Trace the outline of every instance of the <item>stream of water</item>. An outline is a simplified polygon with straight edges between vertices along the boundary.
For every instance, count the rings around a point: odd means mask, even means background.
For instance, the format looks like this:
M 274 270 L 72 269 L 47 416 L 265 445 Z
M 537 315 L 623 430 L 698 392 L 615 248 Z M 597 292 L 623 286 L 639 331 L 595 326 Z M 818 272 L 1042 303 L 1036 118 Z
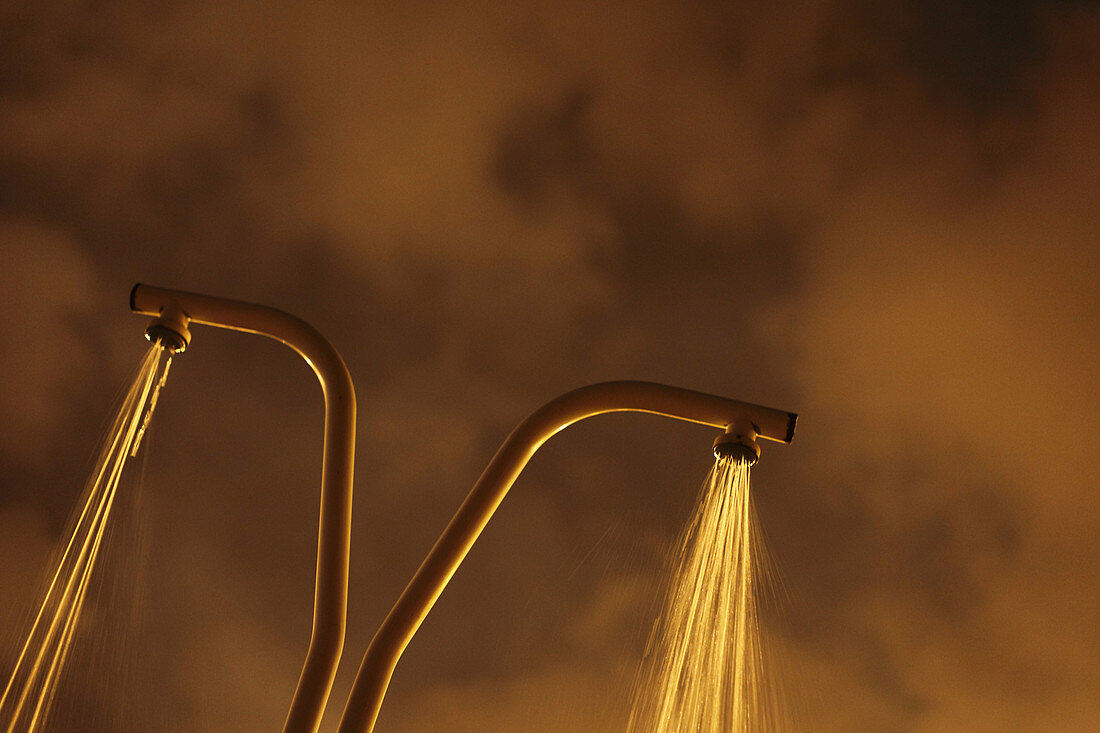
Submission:
M 171 355 L 157 343 L 147 351 L 113 421 L 109 427 L 96 462 L 60 551 L 24 642 L 0 698 L 0 727 L 8 733 L 43 730 L 64 677 L 65 668 L 74 647 L 80 640 L 81 620 L 91 583 L 117 501 L 120 482 L 128 460 L 136 455 L 171 364 Z
M 628 729 L 633 733 L 713 733 L 787 730 L 777 676 L 768 674 L 766 637 L 761 616 L 762 598 L 778 580 L 762 542 L 751 496 L 749 463 L 735 458 L 718 458 L 704 482 L 692 520 L 682 534 L 664 608 L 654 627 L 636 683 Z

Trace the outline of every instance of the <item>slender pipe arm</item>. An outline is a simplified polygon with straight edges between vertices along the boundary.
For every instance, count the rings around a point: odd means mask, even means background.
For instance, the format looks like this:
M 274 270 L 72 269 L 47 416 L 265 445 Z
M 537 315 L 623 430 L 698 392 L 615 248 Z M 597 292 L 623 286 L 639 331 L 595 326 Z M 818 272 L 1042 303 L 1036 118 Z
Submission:
M 372 639 L 359 669 L 338 729 L 342 733 L 369 733 L 373 729 L 389 683 L 400 656 L 526 464 L 542 444 L 554 434 L 579 420 L 608 412 L 629 411 L 650 413 L 724 429 L 737 423 L 750 422 L 759 438 L 788 443 L 794 438 L 795 414 L 692 391 L 648 382 L 617 381 L 583 387 L 551 401 L 524 420 L 505 441 L 458 510 Z
M 266 336 L 289 346 L 311 366 L 322 387 L 325 405 L 321 498 L 312 631 L 307 655 L 284 727 L 285 733 L 302 733 L 318 731 L 342 652 L 346 625 L 356 413 L 354 386 L 342 357 L 320 333 L 300 319 L 276 309 L 242 302 L 138 284 L 131 290 L 130 305 L 134 312 L 158 317 L 167 311 L 182 312 L 185 322 L 202 324 Z

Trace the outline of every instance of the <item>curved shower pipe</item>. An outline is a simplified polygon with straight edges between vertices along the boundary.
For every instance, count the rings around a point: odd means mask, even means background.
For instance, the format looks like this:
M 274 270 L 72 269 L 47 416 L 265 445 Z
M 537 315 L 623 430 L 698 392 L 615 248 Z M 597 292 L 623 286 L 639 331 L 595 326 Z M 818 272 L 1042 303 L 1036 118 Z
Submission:
M 134 312 L 156 317 L 146 334 L 152 339 L 161 339 L 171 351 L 183 351 L 190 342 L 189 324 L 201 324 L 265 336 L 281 342 L 297 352 L 312 368 L 322 387 L 325 406 L 321 498 L 312 631 L 307 654 L 285 723 L 284 733 L 311 733 L 318 730 L 343 649 L 346 623 L 356 416 L 356 402 L 353 384 L 341 355 L 320 333 L 300 319 L 276 309 L 248 303 L 138 284 L 131 290 L 130 307 Z
M 726 453 L 737 447 L 750 462 L 760 454 L 754 438 L 759 437 L 788 444 L 793 438 L 796 414 L 674 387 L 646 382 L 620 381 L 587 386 L 558 397 L 529 416 L 506 439 L 427 556 L 373 638 L 360 665 L 338 729 L 340 733 L 368 733 L 373 730 L 384 697 L 399 658 L 530 458 L 547 439 L 566 427 L 585 418 L 609 412 L 626 411 L 650 413 L 725 429 L 715 442 L 715 451 Z

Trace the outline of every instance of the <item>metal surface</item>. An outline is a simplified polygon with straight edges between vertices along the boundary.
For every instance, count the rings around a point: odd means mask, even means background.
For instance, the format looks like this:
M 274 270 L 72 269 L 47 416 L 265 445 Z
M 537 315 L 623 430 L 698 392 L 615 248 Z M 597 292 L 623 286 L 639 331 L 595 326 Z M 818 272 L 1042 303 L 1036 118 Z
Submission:
M 361 664 L 339 726 L 340 733 L 366 733 L 373 730 L 384 696 L 399 658 L 529 459 L 547 439 L 562 429 L 582 419 L 604 413 L 622 411 L 645 412 L 726 429 L 736 424 L 750 426 L 759 438 L 788 443 L 793 439 L 796 414 L 659 384 L 623 381 L 592 385 L 568 393 L 548 403 L 523 421 L 504 442 L 416 573 L 373 638 Z
M 284 726 L 286 733 L 312 732 L 318 730 L 342 652 L 346 623 L 356 409 L 354 386 L 341 356 L 318 331 L 299 319 L 274 308 L 138 284 L 131 292 L 130 303 L 132 311 L 168 320 L 182 316 L 183 327 L 195 323 L 266 336 L 279 341 L 296 351 L 312 368 L 321 384 L 325 402 L 324 445 L 313 623 L 308 651 Z

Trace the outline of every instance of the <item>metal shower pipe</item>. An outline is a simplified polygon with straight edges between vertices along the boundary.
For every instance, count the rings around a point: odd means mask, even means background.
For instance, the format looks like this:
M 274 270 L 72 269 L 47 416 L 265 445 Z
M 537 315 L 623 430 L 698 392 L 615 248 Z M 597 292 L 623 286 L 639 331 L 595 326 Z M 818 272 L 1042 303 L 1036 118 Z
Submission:
M 587 386 L 558 397 L 529 416 L 509 435 L 427 556 L 373 638 L 360 665 L 338 729 L 340 733 L 368 733 L 373 730 L 384 696 L 399 658 L 524 467 L 541 445 L 557 432 L 582 419 L 609 412 L 626 411 L 650 413 L 725 429 L 725 434 L 716 441 L 715 450 L 734 442 L 758 454 L 755 437 L 786 443 L 793 439 L 796 414 L 665 385 L 632 381 L 618 381 Z
M 297 352 L 313 369 L 322 387 L 325 405 L 321 498 L 312 631 L 308 651 L 285 723 L 284 733 L 306 733 L 318 730 L 342 652 L 346 625 L 356 414 L 356 402 L 353 384 L 345 364 L 338 352 L 317 330 L 296 317 L 276 309 L 242 302 L 138 284 L 130 293 L 130 307 L 134 312 L 158 317 L 150 327 L 150 335 L 165 339 L 172 350 L 183 350 L 190 341 L 189 322 L 262 335 L 279 341 Z

